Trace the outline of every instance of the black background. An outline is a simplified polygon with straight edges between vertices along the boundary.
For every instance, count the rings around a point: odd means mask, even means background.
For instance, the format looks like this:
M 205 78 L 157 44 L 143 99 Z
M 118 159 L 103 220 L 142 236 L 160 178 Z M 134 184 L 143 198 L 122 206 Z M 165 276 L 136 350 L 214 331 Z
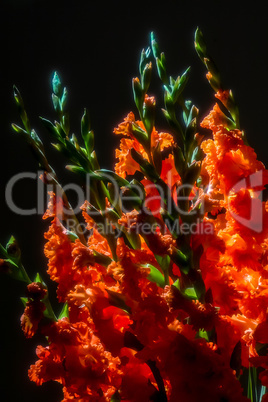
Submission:
M 161 50 L 166 54 L 169 73 L 175 77 L 191 65 L 191 77 L 186 92 L 187 97 L 193 100 L 203 117 L 214 103 L 214 95 L 205 77 L 205 70 L 194 49 L 194 33 L 197 26 L 203 31 L 209 50 L 220 70 L 227 88 L 232 89 L 240 110 L 241 125 L 258 156 L 266 165 L 268 161 L 267 142 L 267 51 L 268 30 L 266 14 L 259 1 L 251 2 L 232 2 L 174 1 L 168 0 L 157 2 L 95 2 L 83 0 L 73 1 L 8 0 L 0 2 L 1 60 L 0 68 L 1 100 L 0 167 L 1 174 L 0 243 L 5 244 L 12 233 L 21 245 L 24 265 L 32 278 L 38 270 L 46 280 L 46 261 L 43 255 L 43 232 L 47 230 L 49 224 L 36 215 L 27 217 L 14 214 L 6 205 L 4 190 L 9 179 L 15 174 L 22 172 L 36 172 L 38 167 L 28 147 L 20 137 L 11 130 L 11 123 L 19 121 L 12 93 L 12 84 L 16 85 L 22 94 L 32 124 L 44 142 L 49 160 L 57 172 L 63 185 L 77 179 L 63 168 L 67 161 L 50 146 L 49 136 L 39 120 L 39 116 L 55 119 L 51 102 L 51 80 L 53 71 L 57 70 L 69 93 L 68 109 L 70 113 L 72 131 L 79 134 L 80 120 L 85 106 L 89 109 L 93 128 L 96 136 L 96 150 L 102 167 L 112 168 L 114 161 L 114 153 L 118 140 L 113 133 L 113 129 L 131 109 L 136 112 L 132 96 L 131 79 L 137 75 L 141 48 L 149 46 L 149 33 L 154 30 Z M 21 283 L 13 282 L 10 278 L 1 276 L 0 280 L 1 326 L 0 352 L 1 356 L 0 401 L 59 401 L 61 397 L 60 385 L 53 383 L 38 387 L 27 379 L 27 369 L 35 360 L 35 345 L 45 342 L 42 338 L 24 339 L 19 320 L 23 310 L 19 297 L 24 296 L 25 286 Z M 36 181 L 24 180 L 17 184 L 14 190 L 14 201 L 22 208 L 33 208 L 36 202 Z M 159 96 L 160 83 L 154 78 L 154 86 L 148 93 Z M 159 116 L 157 122 L 159 129 L 166 129 L 163 119 Z M 163 107 L 162 98 L 157 97 L 159 107 Z M 51 283 L 49 287 L 52 295 L 55 289 Z

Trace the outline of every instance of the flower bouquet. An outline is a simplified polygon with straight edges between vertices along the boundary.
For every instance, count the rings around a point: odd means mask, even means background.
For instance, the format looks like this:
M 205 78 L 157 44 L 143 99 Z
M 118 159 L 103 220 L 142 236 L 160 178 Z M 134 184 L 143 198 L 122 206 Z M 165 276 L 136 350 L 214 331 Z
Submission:
M 209 54 L 201 30 L 195 31 L 195 48 L 207 71 L 206 77 L 215 94 L 215 104 L 207 116 L 201 119 L 198 108 L 183 96 L 190 73 L 190 67 L 177 78 L 169 76 L 165 57 L 152 33 L 149 47 L 142 50 L 139 65 L 139 76 L 132 80 L 136 112 L 131 111 L 113 132 L 120 140 L 115 154 L 116 162 L 113 170 L 101 169 L 94 148 L 94 136 L 87 109 L 81 118 L 81 140 L 71 133 L 66 104 L 69 95 L 56 72 L 52 82 L 52 100 L 57 119 L 54 123 L 42 117 L 42 121 L 52 138 L 52 145 L 70 161 L 66 167 L 78 177 L 81 183 L 77 191 L 81 202 L 79 212 L 74 209 L 47 158 L 42 141 L 31 125 L 19 90 L 14 86 L 14 96 L 23 126 L 13 124 L 13 129 L 27 141 L 39 163 L 40 181 L 47 189 L 50 199 L 42 218 L 48 221 L 44 253 L 48 260 L 47 274 L 57 285 L 57 298 L 62 307 L 61 313 L 56 317 L 41 273 L 31 280 L 23 266 L 18 242 L 12 236 L 5 247 L 0 244 L 0 270 L 26 283 L 21 327 L 27 339 L 37 334 L 44 336 L 44 344 L 36 347 L 37 361 L 31 365 L 28 372 L 30 380 L 39 385 L 52 380 L 62 384 L 63 401 L 116 401 L 247 402 L 267 402 L 268 370 L 268 206 L 263 197 L 263 191 L 268 182 L 268 172 L 256 156 L 239 124 L 239 112 L 231 90 L 224 88 L 217 67 Z M 156 124 L 158 111 L 155 97 L 151 95 L 152 75 L 155 71 L 163 91 L 163 112 L 167 125 L 166 131 L 159 131 Z M 83 222 L 77 217 L 82 210 Z

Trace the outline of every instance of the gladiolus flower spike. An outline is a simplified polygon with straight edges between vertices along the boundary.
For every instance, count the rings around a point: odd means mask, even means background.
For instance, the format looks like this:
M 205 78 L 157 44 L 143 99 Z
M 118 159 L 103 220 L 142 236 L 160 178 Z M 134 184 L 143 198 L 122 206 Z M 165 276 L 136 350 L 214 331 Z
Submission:
M 166 401 L 199 402 L 201 397 L 207 402 L 268 402 L 268 348 L 268 205 L 260 195 L 268 181 L 268 173 L 248 143 L 239 125 L 239 113 L 232 91 L 224 87 L 218 68 L 209 53 L 202 33 L 198 27 L 195 34 L 194 48 L 207 70 L 207 79 L 215 93 L 215 105 L 201 122 L 198 107 L 184 97 L 190 75 L 190 67 L 175 79 L 168 74 L 165 54 L 161 52 L 155 34 L 151 33 L 149 47 L 142 50 L 139 65 L 139 75 L 132 80 L 134 108 L 113 131 L 119 138 L 119 145 L 115 152 L 116 162 L 113 170 L 101 169 L 94 148 L 94 135 L 88 111 L 84 110 L 81 120 L 81 136 L 71 134 L 71 123 L 67 109 L 68 92 L 56 72 L 52 81 L 52 102 L 57 120 L 40 119 L 52 138 L 52 144 L 67 160 L 67 169 L 78 175 L 85 197 L 82 206 L 82 221 L 72 207 L 56 173 L 48 161 L 42 139 L 31 126 L 20 91 L 14 86 L 14 95 L 23 126 L 12 124 L 13 129 L 28 142 L 43 173 L 40 178 L 49 189 L 50 200 L 42 219 L 49 219 L 44 252 L 48 261 L 47 274 L 57 285 L 57 298 L 63 309 L 58 317 L 53 312 L 46 285 L 38 273 L 32 282 L 23 266 L 21 253 L 16 240 L 12 236 L 5 247 L 0 245 L 0 263 L 1 271 L 26 284 L 21 325 L 27 339 L 41 333 L 48 344 L 36 348 L 37 361 L 29 367 L 29 379 L 39 385 L 51 380 L 62 384 L 63 401 Z M 151 95 L 152 75 L 156 72 L 163 91 L 163 114 L 167 122 L 166 132 L 157 131 L 157 100 Z

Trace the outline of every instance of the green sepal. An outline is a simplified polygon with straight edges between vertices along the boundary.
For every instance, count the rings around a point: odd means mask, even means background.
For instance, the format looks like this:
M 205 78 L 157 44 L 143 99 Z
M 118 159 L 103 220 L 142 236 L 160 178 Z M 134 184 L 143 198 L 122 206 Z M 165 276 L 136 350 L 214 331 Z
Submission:
M 68 114 L 64 114 L 61 119 L 61 125 L 64 132 L 67 137 L 68 137 L 70 129 L 70 123 L 69 116 Z
M 90 158 L 90 162 L 93 170 L 95 170 L 95 171 L 100 169 L 100 167 L 97 157 L 96 151 L 94 149 L 91 153 Z
M 5 264 L 9 269 L 10 270 L 6 273 L 12 278 L 23 282 L 29 283 L 31 282 L 29 278 L 24 269 L 22 269 L 21 264 L 17 264 L 10 258 L 6 258 L 5 260 L 4 258 Z
M 152 69 L 152 63 L 150 62 L 151 63 L 147 63 L 144 68 L 141 75 L 141 85 L 143 90 L 143 94 L 147 93 L 151 81 Z
M 185 104 L 188 110 L 188 112 L 187 117 L 184 111 L 184 119 L 186 127 L 187 127 L 192 124 L 191 123 L 193 119 L 197 119 L 197 118 L 199 114 L 199 109 L 194 105 L 193 105 L 191 101 L 186 101 Z
M 112 259 L 109 257 L 96 251 L 97 250 L 93 250 L 94 262 L 98 264 L 102 265 L 106 267 L 112 262 Z
M 119 187 L 126 186 L 128 187 L 129 186 L 129 182 L 125 179 L 116 174 L 115 172 L 107 169 L 102 169 L 98 170 L 94 170 L 96 171 L 94 173 L 99 176 L 102 181 L 107 182 L 115 182 L 117 183 Z
M 159 179 L 159 175 L 157 173 L 155 169 L 147 160 L 143 158 L 141 154 L 137 152 L 133 147 L 131 150 L 131 155 L 134 160 L 139 164 L 142 172 L 146 175 L 149 180 L 156 181 Z
M 144 200 L 145 198 L 145 189 L 142 183 L 139 181 L 135 179 L 132 179 L 129 184 L 130 185 L 130 189 L 139 196 L 141 200 Z M 138 188 L 140 189 L 137 189 Z
M 156 171 L 160 177 L 161 174 L 162 168 L 162 156 L 160 146 L 160 142 L 158 142 L 156 146 L 153 150 L 152 152 L 153 160 Z
M 26 307 L 27 301 L 28 303 L 28 298 L 26 297 L 20 297 L 21 302 L 22 302 L 24 307 Z
M 40 283 L 46 288 L 46 284 L 45 283 L 41 277 L 41 276 L 38 272 L 35 277 L 33 282 Z
M 28 118 L 27 114 L 24 107 L 24 103 L 21 95 L 19 91 L 16 87 L 14 84 L 13 89 L 14 98 L 19 110 L 20 116 L 21 119 L 26 131 L 29 133 L 31 131 L 30 122 Z
M 184 295 L 188 298 L 194 300 L 198 299 L 197 298 L 197 296 L 196 291 L 194 287 L 188 287 L 190 288 L 186 288 L 184 291 Z
M 47 289 L 47 285 L 46 284 L 42 278 L 39 272 L 37 272 L 35 277 L 33 281 L 34 282 L 39 283 L 46 289 Z M 41 300 L 45 300 L 48 299 L 48 292 L 43 299 Z
M 188 184 L 189 185 L 193 185 L 196 181 L 199 176 L 201 168 L 201 162 L 199 161 L 193 161 L 189 167 L 187 169 L 184 178 L 184 183 Z
M 169 255 L 171 259 L 179 268 L 184 274 L 188 274 L 190 270 L 190 262 L 188 257 L 180 250 L 174 247 L 172 247 L 172 250 L 170 254 Z
M 89 114 L 87 110 L 88 109 L 84 109 L 84 113 L 81 120 L 81 132 L 84 142 L 87 152 L 89 159 L 94 147 L 94 134 L 92 130 L 90 128 L 90 123 Z
M 18 245 L 18 243 L 14 236 L 11 236 L 9 240 L 6 245 L 6 251 L 9 257 L 12 258 L 13 261 L 17 261 L 20 260 L 21 256 L 21 251 Z
M 110 223 L 100 211 L 91 204 L 90 203 L 87 207 L 87 212 L 89 216 L 93 219 L 97 226 L 97 228 L 99 232 L 107 241 L 111 251 L 114 261 L 117 261 L 117 256 L 116 252 L 117 244 L 117 240 L 114 235 L 112 230 L 111 229 L 111 225 Z
M 54 72 L 54 74 L 52 80 L 52 88 L 54 93 L 57 97 L 61 98 L 63 94 L 63 90 L 61 82 L 58 74 L 56 73 L 58 72 Z
M 112 205 L 121 216 L 122 213 L 122 203 L 118 193 L 118 187 L 119 186 L 115 185 L 112 181 L 107 184 L 107 189 L 109 193 L 109 199 Z
M 155 102 L 151 103 L 145 102 L 143 104 L 143 122 L 146 129 L 146 131 L 149 137 L 150 137 L 151 134 L 154 126 L 155 118 Z
M 149 145 L 148 142 L 148 136 L 146 132 L 139 126 L 135 123 L 132 123 L 131 130 L 134 137 L 144 148 L 146 150 L 148 150 Z
M 60 131 L 55 127 L 52 122 L 47 119 L 40 117 L 40 118 L 44 125 L 47 129 L 54 139 L 62 141 L 62 134 L 64 134 L 63 131 L 58 132 Z
M 78 239 L 79 239 L 78 235 L 75 233 L 71 231 L 67 230 L 66 229 L 65 233 L 72 243 L 73 242 L 74 242 Z
M 144 97 L 144 93 L 141 85 L 138 79 L 137 78 L 132 80 L 132 84 L 134 99 L 136 105 L 139 112 L 141 119 L 142 117 L 142 112 Z
M 222 114 L 221 117 L 221 124 L 226 128 L 229 130 L 233 130 L 237 128 L 237 124 L 231 119 L 224 114 Z
M 71 138 L 70 139 L 70 140 L 75 147 L 78 152 L 82 151 L 81 150 L 80 146 L 78 142 L 78 140 L 75 134 L 72 134 Z
M 64 130 L 64 126 L 63 128 L 62 124 L 57 121 L 55 121 L 55 126 L 57 130 L 60 135 L 60 136 L 64 141 L 67 137 L 68 139 L 68 137 L 65 131 Z
M 137 233 L 133 232 L 129 232 L 125 229 L 126 230 L 122 229 L 122 231 L 124 234 L 132 249 L 137 250 L 141 248 L 141 241 L 140 237 Z
M 77 142 L 75 136 L 73 136 L 70 140 L 67 136 L 64 143 L 65 146 L 63 151 L 70 159 L 70 160 L 84 168 L 85 171 L 89 173 L 91 172 L 91 166 L 89 161 L 85 156 L 84 154 L 80 152 L 78 143 Z
M 11 236 L 5 247 L 3 247 L 0 243 L 0 255 L 3 257 L 5 264 L 8 268 L 7 274 L 14 279 L 24 282 L 28 283 L 32 283 L 25 269 L 22 264 L 21 259 L 21 252 L 14 236 Z
M 208 343 L 209 341 L 209 337 L 207 331 L 203 330 L 204 329 L 199 329 L 196 335 L 197 338 L 200 338 L 205 339 Z
M 30 135 L 36 145 L 43 153 L 44 155 L 44 147 L 42 142 L 40 138 L 34 129 L 32 129 Z
M 111 402 L 121 402 L 121 398 L 119 392 L 117 391 L 112 395 L 111 400 Z
M 140 199 L 130 188 L 126 187 L 121 187 L 121 204 L 123 208 L 123 210 L 128 211 L 132 210 L 136 209 L 135 210 L 139 211 L 142 206 L 143 200 Z
M 21 95 L 18 89 L 14 84 L 13 87 L 13 93 L 15 101 L 18 107 L 19 106 L 23 111 L 24 107 L 24 103 Z
M 52 94 L 52 101 L 54 109 L 58 115 L 59 114 L 62 112 L 61 107 L 60 100 L 58 96 L 53 93 Z
M 173 144 L 173 149 L 174 163 L 177 171 L 181 177 L 184 175 L 185 167 L 186 167 L 185 160 L 182 150 L 177 144 Z
M 165 55 L 162 51 L 161 53 L 160 50 L 155 38 L 154 32 L 151 32 L 151 46 L 156 63 L 157 69 L 157 70 L 159 77 L 164 84 L 166 84 L 168 83 L 168 79 L 166 71 L 166 62 Z
M 165 279 L 163 275 L 157 268 L 150 264 L 141 264 L 141 267 L 144 268 L 149 268 L 150 270 L 150 272 L 147 277 L 150 281 L 155 283 L 160 287 L 164 288 L 165 286 Z
M 65 302 L 60 313 L 57 318 L 59 320 L 63 319 L 64 318 L 69 318 L 69 307 L 67 302 Z
M 63 88 L 63 93 L 61 98 L 60 100 L 61 110 L 63 111 L 66 105 L 68 96 L 68 92 L 66 87 Z
M 186 148 L 188 153 L 190 151 L 194 144 L 194 137 L 196 133 L 197 129 L 197 120 L 195 116 L 189 123 L 185 131 L 185 142 Z
M 19 134 L 23 134 L 24 135 L 29 136 L 29 133 L 21 127 L 14 123 L 11 124 L 11 125 L 14 131 L 15 131 Z
M 194 42 L 197 53 L 202 61 L 203 61 L 204 58 L 207 51 L 207 49 L 202 32 L 198 26 L 195 32 L 195 42 Z
M 146 50 L 144 49 L 142 49 L 140 59 L 139 68 L 140 76 L 142 76 L 146 67 L 149 63 L 150 58 L 151 54 L 151 50 L 149 46 Z
M 172 97 L 173 103 L 176 103 L 179 97 L 182 93 L 183 92 L 188 81 L 191 67 L 188 67 L 182 75 L 177 78 L 172 88 Z
M 166 270 L 168 270 L 170 265 L 170 257 L 167 255 L 161 256 L 156 254 L 155 257 L 158 263 L 163 271 Z
M 108 289 L 106 289 L 106 291 L 108 294 L 109 303 L 114 306 L 119 308 L 128 313 L 131 313 L 131 311 L 130 307 L 126 304 L 125 297 L 123 294 L 112 291 Z
M 233 120 L 230 119 L 226 116 L 225 115 L 223 116 L 227 118 L 226 119 L 230 120 L 229 127 L 227 122 L 227 128 L 233 129 L 238 128 L 239 128 L 239 110 L 234 100 L 234 97 L 232 92 L 230 89 L 229 94 L 229 95 L 227 99 L 221 99 L 221 102 L 228 111 L 230 114 Z
M 164 63 L 161 61 L 166 59 L 164 57 L 164 52 L 162 55 L 161 53 L 161 59 L 157 58 L 156 57 L 156 62 L 157 70 L 159 77 L 160 78 L 162 82 L 167 82 L 168 80 Z
M 151 32 L 150 37 L 151 35 L 151 45 L 154 57 L 160 59 L 160 52 L 158 44 L 156 41 L 154 32 Z
M 201 60 L 205 65 L 208 71 L 210 72 L 211 76 L 208 80 L 215 92 L 222 88 L 220 75 L 218 70 L 213 60 L 208 56 L 207 51 L 207 47 L 205 43 L 203 35 L 200 29 L 198 28 L 197 27 L 195 34 L 195 48 L 197 52 L 197 53 Z

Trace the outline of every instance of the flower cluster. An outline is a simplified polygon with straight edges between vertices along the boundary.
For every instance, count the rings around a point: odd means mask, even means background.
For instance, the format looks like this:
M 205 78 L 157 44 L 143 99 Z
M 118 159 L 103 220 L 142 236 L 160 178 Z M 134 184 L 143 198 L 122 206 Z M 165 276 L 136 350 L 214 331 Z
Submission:
M 31 337 L 38 331 L 47 338 L 48 346 L 38 346 L 36 352 L 38 359 L 29 369 L 29 378 L 38 385 L 50 380 L 59 382 L 63 388 L 63 401 L 169 401 L 198 402 L 203 394 L 206 402 L 227 402 L 268 401 L 265 389 L 268 385 L 268 203 L 262 199 L 262 192 L 268 182 L 268 172 L 256 156 L 239 127 L 238 114 L 231 91 L 223 89 L 214 62 L 208 57 L 201 32 L 197 29 L 195 46 L 198 54 L 208 69 L 207 77 L 215 93 L 217 102 L 207 116 L 200 121 L 198 109 L 189 101 L 184 100 L 183 93 L 189 70 L 176 79 L 167 77 L 165 58 L 152 34 L 151 49 L 141 52 L 140 77 L 133 80 L 133 90 L 139 118 L 131 111 L 113 132 L 120 137 L 114 172 L 99 169 L 93 145 L 93 135 L 85 112 L 82 121 L 82 133 L 86 148 L 79 147 L 76 138 L 69 140 L 63 104 L 65 93 L 56 74 L 53 85 L 53 101 L 56 112 L 60 107 L 60 122 L 54 125 L 45 119 L 45 124 L 57 140 L 56 147 L 72 158 L 71 170 L 82 175 L 89 172 L 93 178 L 90 183 L 91 199 L 85 201 L 81 208 L 88 235 L 68 228 L 68 217 L 72 212 L 63 191 L 57 192 L 56 179 L 43 154 L 44 182 L 51 181 L 56 189 L 50 193 L 50 202 L 43 218 L 50 220 L 44 252 L 48 260 L 48 273 L 51 280 L 57 283 L 57 298 L 64 306 L 60 317 L 55 317 L 49 301 L 47 288 L 39 275 L 32 283 L 22 269 L 21 257 L 11 252 L 10 245 L 0 250 L 4 255 L 0 266 L 28 284 L 21 324 L 26 337 Z M 151 54 L 156 61 L 158 74 L 164 85 L 164 114 L 169 124 L 168 132 L 158 132 L 155 126 L 156 99 L 148 94 L 152 67 Z M 183 123 L 176 117 L 179 106 L 183 113 Z M 36 148 L 40 149 L 40 140 L 32 135 Z M 22 105 L 20 95 L 16 91 L 16 101 Z M 24 113 L 21 117 L 27 127 L 27 117 Z M 16 131 L 28 131 L 15 126 Z

